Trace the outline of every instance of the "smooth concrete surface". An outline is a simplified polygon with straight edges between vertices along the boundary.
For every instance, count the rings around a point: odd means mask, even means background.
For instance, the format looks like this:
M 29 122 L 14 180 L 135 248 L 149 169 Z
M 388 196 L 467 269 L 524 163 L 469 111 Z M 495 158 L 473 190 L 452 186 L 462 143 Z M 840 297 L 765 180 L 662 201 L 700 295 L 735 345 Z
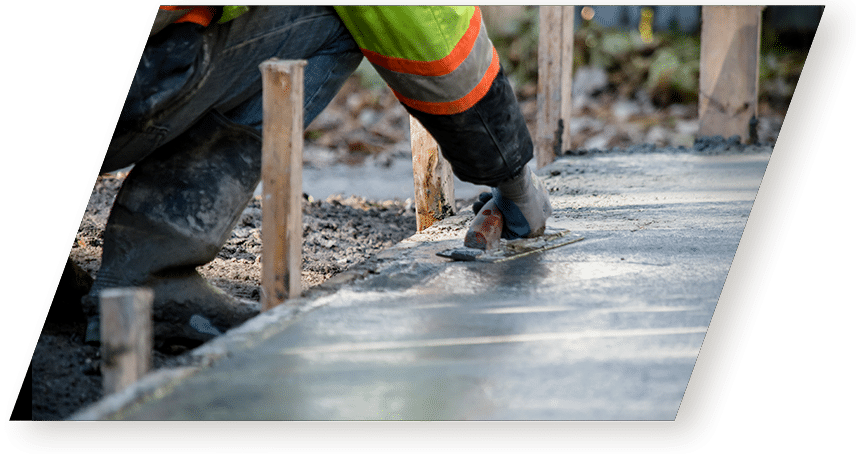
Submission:
M 504 263 L 451 262 L 433 253 L 461 243 L 468 218 L 459 215 L 382 253 L 366 277 L 343 285 L 334 292 L 303 300 L 292 318 L 273 320 L 256 343 L 224 353 L 212 365 L 104 418 L 140 420 L 669 420 L 675 417 L 770 156 L 767 152 L 705 156 L 689 153 L 609 154 L 560 160 L 541 171 L 552 194 L 554 215 L 549 224 L 586 237 L 581 242 Z

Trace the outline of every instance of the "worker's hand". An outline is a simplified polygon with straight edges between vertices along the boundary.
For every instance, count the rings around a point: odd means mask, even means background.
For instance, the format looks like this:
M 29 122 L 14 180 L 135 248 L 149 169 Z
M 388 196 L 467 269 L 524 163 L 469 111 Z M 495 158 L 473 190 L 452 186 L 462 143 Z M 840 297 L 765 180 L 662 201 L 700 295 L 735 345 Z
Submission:
M 478 213 L 487 201 L 493 199 L 497 207 L 502 213 L 504 222 L 502 237 L 508 239 L 539 236 L 545 231 L 546 221 L 552 213 L 548 192 L 539 178 L 527 167 L 520 176 L 500 184 L 489 193 L 482 193 L 473 205 L 474 212 Z

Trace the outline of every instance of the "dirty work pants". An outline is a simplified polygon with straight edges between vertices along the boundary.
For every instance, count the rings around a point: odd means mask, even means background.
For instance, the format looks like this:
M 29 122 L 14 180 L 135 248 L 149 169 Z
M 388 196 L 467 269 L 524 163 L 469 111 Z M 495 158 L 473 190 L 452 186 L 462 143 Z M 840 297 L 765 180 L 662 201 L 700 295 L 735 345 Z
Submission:
M 115 201 L 105 230 L 102 266 L 90 293 L 94 298 L 105 287 L 151 285 L 151 280 L 179 274 L 213 260 L 248 202 L 260 178 L 262 108 L 260 63 L 269 58 L 305 59 L 304 112 L 306 125 L 327 105 L 362 59 L 362 55 L 332 7 L 313 6 L 255 7 L 230 22 L 203 27 L 187 23 L 170 25 L 148 40 L 101 169 L 104 173 L 134 164 Z
M 104 162 L 102 172 L 115 170 L 137 162 L 161 146 L 172 141 L 209 112 L 216 112 L 232 123 L 249 126 L 260 133 L 262 120 L 260 63 L 271 57 L 286 59 L 306 59 L 304 93 L 304 117 L 306 126 L 322 111 L 362 59 L 361 53 L 332 8 L 319 6 L 273 7 L 259 6 L 224 24 L 213 24 L 207 27 L 186 23 L 171 25 L 150 39 L 145 48 Z

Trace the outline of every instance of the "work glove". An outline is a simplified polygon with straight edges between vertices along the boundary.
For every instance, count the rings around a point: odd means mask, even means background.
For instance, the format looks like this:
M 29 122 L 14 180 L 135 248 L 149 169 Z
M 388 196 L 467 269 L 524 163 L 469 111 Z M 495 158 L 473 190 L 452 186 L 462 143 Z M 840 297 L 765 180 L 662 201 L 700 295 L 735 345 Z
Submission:
M 525 167 L 521 174 L 500 184 L 489 192 L 482 193 L 473 205 L 473 212 L 478 214 L 484 204 L 493 199 L 496 206 L 502 213 L 504 223 L 503 227 L 502 238 L 513 239 L 543 235 L 546 225 L 546 220 L 553 214 L 549 199 L 549 194 L 542 182 L 532 171 L 529 167 Z

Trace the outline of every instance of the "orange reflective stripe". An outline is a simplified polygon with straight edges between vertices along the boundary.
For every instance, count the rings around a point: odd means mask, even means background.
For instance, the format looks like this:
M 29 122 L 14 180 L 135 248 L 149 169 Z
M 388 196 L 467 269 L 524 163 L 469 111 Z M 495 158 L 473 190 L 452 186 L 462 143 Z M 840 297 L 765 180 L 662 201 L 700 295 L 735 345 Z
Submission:
M 209 25 L 215 15 L 216 11 L 214 7 L 206 6 L 160 6 L 160 9 L 165 10 L 172 10 L 170 11 L 189 9 L 189 11 L 182 17 L 175 21 L 175 23 L 190 22 L 205 26 Z
M 410 107 L 423 112 L 436 115 L 450 115 L 460 113 L 466 111 L 482 99 L 489 90 L 499 70 L 500 65 L 497 52 L 494 47 L 491 63 L 484 76 L 476 87 L 463 97 L 454 101 L 437 103 L 414 100 L 403 96 L 399 92 L 392 90 L 395 95 L 401 102 Z
M 480 8 L 476 6 L 468 28 L 449 55 L 439 60 L 427 62 L 387 56 L 365 49 L 361 49 L 366 58 L 372 63 L 393 71 L 426 76 L 439 76 L 447 74 L 455 70 L 468 56 L 478 36 L 481 25 L 481 17 Z

